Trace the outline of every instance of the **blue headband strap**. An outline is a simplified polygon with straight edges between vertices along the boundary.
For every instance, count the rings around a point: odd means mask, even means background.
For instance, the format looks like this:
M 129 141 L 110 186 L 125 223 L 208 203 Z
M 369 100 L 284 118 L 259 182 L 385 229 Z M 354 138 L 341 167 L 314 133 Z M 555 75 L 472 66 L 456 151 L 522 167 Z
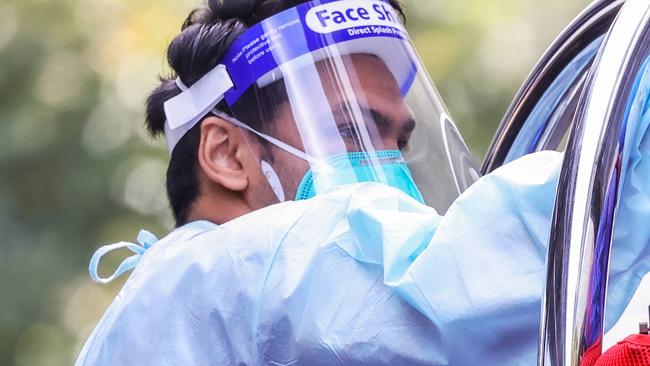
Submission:
M 281 65 L 306 54 L 337 44 L 357 39 L 376 37 L 387 37 L 408 40 L 408 36 L 396 12 L 388 2 L 379 0 L 317 0 L 300 5 L 277 14 L 252 27 L 237 39 L 221 61 L 231 75 L 235 87 L 225 94 L 226 101 L 231 105 L 235 103 L 247 89 L 265 75 L 276 69 Z

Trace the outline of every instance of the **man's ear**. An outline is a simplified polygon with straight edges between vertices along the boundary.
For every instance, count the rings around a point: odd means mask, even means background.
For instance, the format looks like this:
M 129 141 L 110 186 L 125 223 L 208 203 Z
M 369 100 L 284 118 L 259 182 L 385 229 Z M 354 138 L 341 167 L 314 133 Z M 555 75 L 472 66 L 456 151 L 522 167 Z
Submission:
M 246 190 L 250 184 L 244 166 L 244 162 L 250 159 L 250 151 L 242 133 L 239 128 L 228 122 L 215 116 L 205 118 L 202 123 L 201 128 L 200 146 L 198 152 L 199 165 L 207 178 L 211 181 L 222 186 L 226 189 L 233 191 L 240 192 Z

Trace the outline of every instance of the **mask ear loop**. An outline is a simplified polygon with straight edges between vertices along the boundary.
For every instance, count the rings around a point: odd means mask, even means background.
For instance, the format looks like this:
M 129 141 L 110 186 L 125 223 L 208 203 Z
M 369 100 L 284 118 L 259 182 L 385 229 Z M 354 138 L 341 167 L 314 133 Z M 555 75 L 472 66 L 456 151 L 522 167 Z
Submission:
M 274 193 L 280 202 L 285 202 L 285 193 L 278 175 L 269 163 L 263 160 L 260 163 L 261 170 L 268 181 Z M 220 112 L 216 108 L 212 108 L 211 113 L 241 128 L 244 128 L 255 133 L 252 129 L 237 120 L 232 118 L 225 114 Z M 176 77 L 175 83 L 179 89 L 183 92 L 187 91 L 189 89 L 182 81 L 180 77 Z
M 230 116 L 215 109 L 212 109 L 211 113 L 239 127 L 256 135 L 283 150 L 295 156 L 308 162 L 313 165 L 318 166 L 323 164 L 320 160 L 292 146 L 269 135 L 259 132 L 240 121 Z
M 312 170 L 318 171 L 324 173 L 331 173 L 333 170 L 328 165 L 298 149 L 275 138 L 257 131 L 233 117 L 221 112 L 214 107 L 210 111 L 213 115 L 217 116 L 241 128 L 254 134 L 291 154 L 310 163 Z M 265 161 L 260 161 L 260 168 L 267 179 L 272 189 L 280 202 L 285 202 L 285 193 L 278 175 L 269 163 Z M 178 76 L 174 82 L 182 92 L 187 92 L 189 89 Z
M 308 162 L 311 166 L 312 170 L 324 173 L 332 173 L 333 169 L 328 165 L 324 163 L 320 160 L 286 143 L 271 136 L 258 131 L 238 120 L 214 108 L 210 113 L 229 122 L 236 126 L 241 128 L 254 134 L 283 150 L 299 158 Z M 273 167 L 267 162 L 263 160 L 260 163 L 262 171 L 279 201 L 283 203 L 286 199 L 285 193 L 280 179 Z

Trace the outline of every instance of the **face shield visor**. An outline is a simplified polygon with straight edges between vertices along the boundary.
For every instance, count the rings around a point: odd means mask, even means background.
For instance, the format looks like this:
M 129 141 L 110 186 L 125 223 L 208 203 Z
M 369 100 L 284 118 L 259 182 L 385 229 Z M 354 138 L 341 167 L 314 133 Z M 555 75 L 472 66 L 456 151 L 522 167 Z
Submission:
M 388 2 L 377 0 L 353 0 L 331 1 L 321 0 L 302 4 L 278 14 L 252 27 L 236 40 L 218 66 L 189 88 L 177 82 L 184 92 L 166 102 L 166 136 L 171 151 L 186 132 L 208 114 L 214 114 L 255 134 L 265 147 L 259 164 L 279 200 L 309 198 L 334 187 L 359 182 L 379 182 L 400 189 L 416 199 L 444 212 L 454 199 L 479 176 L 471 156 L 424 67 L 420 61 L 397 13 Z

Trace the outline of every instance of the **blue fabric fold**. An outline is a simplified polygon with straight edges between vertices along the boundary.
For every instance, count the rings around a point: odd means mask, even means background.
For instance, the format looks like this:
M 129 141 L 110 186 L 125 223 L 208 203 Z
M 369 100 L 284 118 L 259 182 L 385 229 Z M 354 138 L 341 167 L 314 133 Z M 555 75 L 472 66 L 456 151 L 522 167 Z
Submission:
M 618 284 L 608 288 L 607 297 L 606 326 L 609 330 L 620 317 L 643 278 L 650 270 L 650 77 L 650 64 L 647 60 L 639 72 L 626 118 L 623 139 L 623 146 L 620 187 L 614 234 L 614 243 L 611 253 L 612 259 L 610 263 L 610 282 Z M 650 305 L 650 293 L 647 301 Z

